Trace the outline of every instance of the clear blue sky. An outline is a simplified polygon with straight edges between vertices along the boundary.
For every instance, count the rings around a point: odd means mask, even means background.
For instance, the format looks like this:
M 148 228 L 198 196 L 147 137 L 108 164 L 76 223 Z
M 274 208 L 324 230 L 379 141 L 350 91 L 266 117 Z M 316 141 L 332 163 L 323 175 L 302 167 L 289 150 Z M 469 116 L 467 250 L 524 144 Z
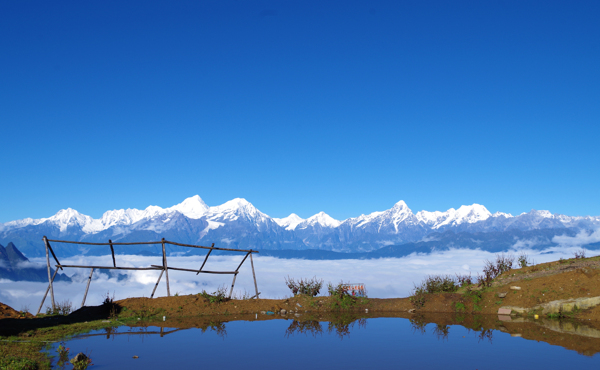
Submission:
M 534 208 L 572 215 L 600 215 L 600 1 L 211 1 L 1 1 L 0 5 L 0 130 L 3 145 L 0 154 L 0 223 L 27 217 L 47 217 L 68 206 L 97 218 L 107 209 L 173 205 L 197 193 L 211 206 L 241 196 L 272 217 L 283 217 L 294 212 L 305 218 L 323 210 L 338 220 L 389 208 L 401 198 L 414 210 L 444 210 L 474 203 L 484 204 L 489 210 L 518 214 Z

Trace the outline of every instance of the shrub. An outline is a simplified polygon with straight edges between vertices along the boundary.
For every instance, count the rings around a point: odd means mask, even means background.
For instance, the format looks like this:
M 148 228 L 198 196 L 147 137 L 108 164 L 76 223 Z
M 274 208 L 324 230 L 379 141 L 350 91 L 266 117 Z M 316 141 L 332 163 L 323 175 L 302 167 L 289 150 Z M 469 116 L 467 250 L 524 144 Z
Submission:
M 585 249 L 582 249 L 573 253 L 576 260 L 577 259 L 582 259 L 586 258 L 586 254 Z
M 343 281 L 335 285 L 328 283 L 328 293 L 333 299 L 330 301 L 332 309 L 347 309 L 354 306 L 359 303 L 363 303 L 367 302 L 365 298 L 361 296 L 361 298 L 353 296 L 348 293 L 348 284 L 345 284 Z
M 526 255 L 523 251 L 518 257 L 517 259 L 518 265 L 522 268 L 526 267 L 531 264 L 531 263 L 528 258 L 527 253 Z
M 468 275 L 462 275 L 456 274 L 456 283 L 461 287 L 468 286 L 473 284 L 473 280 L 470 274 Z
M 513 266 L 514 260 L 514 256 L 510 255 L 506 255 L 503 253 L 496 256 L 496 261 L 492 262 L 488 260 L 485 261 L 485 265 L 483 271 L 483 275 L 478 276 L 478 282 L 479 286 L 486 287 L 491 286 L 492 282 L 495 278 L 499 276 L 503 273 L 511 270 Z
M 217 291 L 216 291 L 211 294 L 207 293 L 204 289 L 201 293 L 197 293 L 206 299 L 211 303 L 221 303 L 226 301 L 229 299 L 226 294 L 227 288 L 224 286 L 217 288 Z
M 323 284 L 323 279 L 319 280 L 315 277 L 308 279 L 300 279 L 296 281 L 288 276 L 285 280 L 285 282 L 288 287 L 294 295 L 301 294 L 315 297 L 314 296 L 318 295 Z
M 70 314 L 72 311 L 72 305 L 71 301 L 67 300 L 66 300 L 62 302 L 56 302 L 54 309 L 52 307 L 48 306 L 46 309 L 46 315 L 61 315 L 65 316 Z
M 87 369 L 88 366 L 93 365 L 92 362 L 91 358 L 87 355 L 81 352 L 74 357 L 70 360 L 74 370 L 83 370 Z
M 448 275 L 429 275 L 423 281 L 420 286 L 415 286 L 415 291 L 432 294 L 434 293 L 449 292 L 456 292 L 460 286 L 457 280 Z

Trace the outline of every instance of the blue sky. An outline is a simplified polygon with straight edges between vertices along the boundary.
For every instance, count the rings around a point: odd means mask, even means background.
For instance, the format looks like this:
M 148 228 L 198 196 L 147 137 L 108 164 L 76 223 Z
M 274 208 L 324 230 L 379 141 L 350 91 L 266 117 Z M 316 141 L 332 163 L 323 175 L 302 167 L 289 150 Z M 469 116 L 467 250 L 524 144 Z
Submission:
M 0 7 L 0 118 L 3 147 L 0 153 L 0 223 L 27 217 L 47 217 L 68 206 L 97 218 L 107 209 L 173 205 L 197 193 L 211 206 L 241 196 L 272 217 L 283 217 L 294 212 L 305 218 L 323 210 L 338 220 L 389 208 L 401 198 L 414 210 L 444 210 L 474 203 L 484 204 L 489 210 L 518 214 L 534 208 L 572 215 L 600 215 L 600 128 L 600 1 L 330 1 L 226 1 L 152 2 L 148 1 L 3 1 Z

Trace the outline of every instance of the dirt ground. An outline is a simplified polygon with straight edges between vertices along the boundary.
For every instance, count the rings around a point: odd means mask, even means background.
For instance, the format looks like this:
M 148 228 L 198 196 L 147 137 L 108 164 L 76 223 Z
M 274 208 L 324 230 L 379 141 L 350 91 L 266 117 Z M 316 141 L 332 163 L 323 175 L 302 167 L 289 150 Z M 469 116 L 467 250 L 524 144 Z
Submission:
M 490 288 L 483 290 L 480 302 L 460 292 L 456 293 L 433 294 L 428 295 L 423 306 L 414 305 L 410 298 L 374 299 L 357 299 L 355 305 L 343 309 L 350 312 L 406 312 L 414 308 L 416 312 L 439 313 L 452 313 L 458 311 L 481 314 L 497 314 L 499 308 L 505 306 L 515 306 L 527 308 L 556 300 L 585 297 L 600 297 L 600 257 L 586 259 L 558 261 L 512 270 L 498 277 Z M 169 316 L 223 315 L 258 314 L 265 312 L 279 313 L 286 309 L 287 314 L 320 313 L 338 310 L 333 299 L 329 297 L 309 297 L 300 295 L 287 299 L 279 300 L 269 299 L 235 300 L 219 303 L 211 303 L 200 295 L 186 295 L 182 296 L 153 298 L 131 298 L 115 302 L 132 315 L 147 316 L 158 314 Z M 600 306 L 575 313 L 574 317 L 589 320 L 600 320 Z M 499 298 L 499 293 L 507 293 L 505 298 Z M 519 287 L 520 290 L 509 289 L 513 286 Z
M 27 312 L 20 312 L 15 310 L 9 306 L 2 303 L 0 303 L 0 319 L 10 318 L 15 319 L 23 319 L 32 318 L 35 317 L 31 314 Z

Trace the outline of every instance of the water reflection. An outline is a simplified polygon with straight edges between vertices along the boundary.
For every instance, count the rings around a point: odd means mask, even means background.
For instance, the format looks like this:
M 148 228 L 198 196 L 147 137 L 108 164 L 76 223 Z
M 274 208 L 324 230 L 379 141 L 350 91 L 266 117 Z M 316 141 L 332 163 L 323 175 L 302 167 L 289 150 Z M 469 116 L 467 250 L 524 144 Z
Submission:
M 327 331 L 328 334 L 334 334 L 339 338 L 343 340 L 345 337 L 349 336 L 352 330 L 357 324 L 357 328 L 366 328 L 367 320 L 366 318 L 358 318 L 351 316 L 339 316 L 328 322 Z M 310 335 L 314 337 L 321 336 L 323 335 L 323 329 L 321 324 L 319 321 L 310 319 L 306 320 L 298 320 L 294 319 L 286 330 L 285 337 L 288 338 L 296 334 Z
M 94 364 L 115 368 L 144 368 L 160 365 L 163 360 L 157 353 L 161 351 L 174 351 L 180 354 L 173 361 L 178 363 L 165 362 L 164 366 L 186 366 L 202 356 L 202 361 L 209 361 L 213 357 L 225 356 L 228 360 L 217 364 L 221 369 L 239 367 L 235 356 L 227 357 L 232 347 L 242 351 L 239 356 L 256 356 L 267 362 L 261 368 L 276 366 L 297 355 L 299 349 L 310 352 L 319 362 L 318 368 L 341 366 L 352 368 L 372 368 L 393 366 L 399 362 L 406 363 L 406 368 L 502 368 L 501 363 L 489 365 L 490 358 L 502 357 L 508 350 L 511 354 L 511 363 L 521 361 L 515 368 L 558 367 L 562 364 L 599 365 L 600 339 L 600 324 L 569 321 L 512 319 L 507 321 L 491 315 L 409 314 L 405 313 L 383 317 L 345 314 L 292 317 L 243 315 L 191 317 L 156 322 L 140 321 L 127 326 L 110 327 L 69 340 L 68 346 L 94 350 Z M 343 363 L 328 363 L 331 352 L 350 359 Z M 290 369 L 303 368 L 300 363 L 286 364 Z M 130 362 L 133 355 L 140 357 L 134 362 Z

